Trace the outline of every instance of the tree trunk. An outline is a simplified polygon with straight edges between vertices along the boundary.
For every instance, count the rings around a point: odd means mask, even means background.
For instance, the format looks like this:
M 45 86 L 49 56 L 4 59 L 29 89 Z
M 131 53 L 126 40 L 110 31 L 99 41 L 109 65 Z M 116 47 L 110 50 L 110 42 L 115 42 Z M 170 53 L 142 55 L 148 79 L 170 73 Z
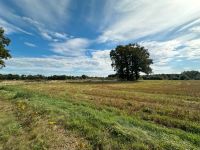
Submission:
M 139 78 L 139 72 L 137 71 L 135 71 L 135 79 L 138 80 Z

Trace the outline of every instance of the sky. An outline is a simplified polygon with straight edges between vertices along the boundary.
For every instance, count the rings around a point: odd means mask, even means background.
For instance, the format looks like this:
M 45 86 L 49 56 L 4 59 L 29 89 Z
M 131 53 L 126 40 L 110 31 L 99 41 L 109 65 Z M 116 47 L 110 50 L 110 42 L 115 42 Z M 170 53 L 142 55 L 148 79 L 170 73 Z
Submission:
M 117 45 L 133 43 L 138 43 L 148 49 L 154 62 L 152 66 L 153 73 L 179 73 L 185 70 L 200 70 L 200 0 L 107 0 L 0 0 L 0 26 L 5 29 L 6 36 L 10 38 L 12 42 L 8 48 L 12 55 L 12 59 L 6 61 L 6 67 L 0 70 L 0 73 L 29 74 L 37 74 L 48 75 L 59 74 L 73 75 L 106 76 L 114 73 L 112 68 L 109 54 L 110 50 L 114 49 Z

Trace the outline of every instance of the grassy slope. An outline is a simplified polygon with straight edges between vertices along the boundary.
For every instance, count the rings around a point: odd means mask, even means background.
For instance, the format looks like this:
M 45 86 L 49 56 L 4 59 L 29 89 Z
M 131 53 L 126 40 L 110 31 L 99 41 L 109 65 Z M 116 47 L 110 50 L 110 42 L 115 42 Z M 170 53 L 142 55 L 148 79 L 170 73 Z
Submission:
M 1 115 L 4 115 L 0 119 L 0 126 L 2 126 L 0 132 L 0 145 L 18 147 L 24 145 L 37 149 L 43 149 L 48 148 L 59 149 L 68 143 L 68 147 L 74 147 L 74 149 L 91 149 L 92 147 L 98 149 L 191 149 L 200 149 L 200 81 L 145 81 L 136 83 L 66 83 L 62 82 L 42 83 L 21 83 L 10 85 L 2 85 L 0 89 L 1 101 L 4 105 L 8 105 L 14 109 L 6 109 L 1 111 Z M 18 137 L 22 139 L 18 145 L 12 140 L 13 136 Z M 13 129 L 11 132 L 5 128 Z M 5 125 L 6 118 L 8 123 Z M 8 119 L 7 115 L 11 116 Z M 51 140 L 52 138 L 57 140 Z

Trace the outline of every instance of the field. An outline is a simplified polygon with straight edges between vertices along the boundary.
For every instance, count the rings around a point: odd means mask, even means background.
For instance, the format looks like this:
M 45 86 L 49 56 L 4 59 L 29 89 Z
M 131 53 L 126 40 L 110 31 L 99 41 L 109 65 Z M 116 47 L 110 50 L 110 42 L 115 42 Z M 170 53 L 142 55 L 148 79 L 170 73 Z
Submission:
M 94 82 L 71 82 L 63 81 L 41 82 L 5 81 L 0 83 L 0 150 L 18 149 L 21 150 L 29 149 L 38 150 L 42 149 L 61 150 L 67 149 L 71 150 L 80 149 L 109 150 L 134 149 L 139 150 L 152 149 L 163 150 L 161 149 L 174 150 L 174 149 L 181 150 L 196 150 L 200 149 L 200 81 L 147 81 L 116 83 Z

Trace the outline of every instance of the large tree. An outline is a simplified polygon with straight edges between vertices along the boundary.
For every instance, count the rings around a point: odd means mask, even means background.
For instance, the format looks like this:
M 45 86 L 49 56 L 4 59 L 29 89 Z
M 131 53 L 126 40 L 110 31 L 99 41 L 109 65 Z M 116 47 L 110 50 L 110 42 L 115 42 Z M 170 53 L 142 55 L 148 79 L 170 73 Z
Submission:
M 150 65 L 153 64 L 153 60 L 151 58 L 150 60 L 150 55 L 147 49 L 146 49 L 138 44 L 130 44 L 125 46 L 121 45 L 117 46 L 116 49 L 112 50 L 111 49 L 110 55 L 112 62 L 112 66 L 117 73 L 117 74 L 120 79 L 127 80 L 138 80 L 140 76 L 140 72 L 142 72 L 146 74 L 148 74 L 152 72 Z
M 5 67 L 5 64 L 4 59 L 12 58 L 11 57 L 11 56 L 8 49 L 6 49 L 7 45 L 8 47 L 10 43 L 10 39 L 6 37 L 5 37 L 3 28 L 0 27 L 0 68 Z

